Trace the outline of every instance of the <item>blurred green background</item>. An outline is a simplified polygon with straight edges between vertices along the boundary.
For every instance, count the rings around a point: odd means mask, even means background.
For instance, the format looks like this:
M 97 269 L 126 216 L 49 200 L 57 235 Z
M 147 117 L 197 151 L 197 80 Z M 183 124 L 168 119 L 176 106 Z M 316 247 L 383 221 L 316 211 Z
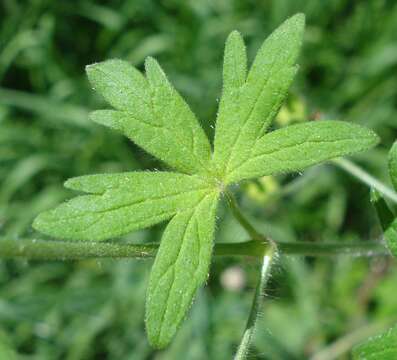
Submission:
M 158 168 L 162 166 L 122 136 L 88 121 L 87 112 L 105 106 L 104 101 L 91 90 L 84 73 L 84 65 L 114 57 L 126 59 L 141 69 L 145 56 L 154 55 L 201 120 L 203 126 L 211 137 L 221 86 L 221 66 L 224 41 L 231 30 L 238 29 L 246 38 L 250 60 L 266 36 L 285 19 L 296 12 L 304 12 L 308 19 L 298 77 L 275 123 L 278 127 L 306 119 L 329 118 L 354 122 L 373 128 L 383 140 L 376 149 L 353 158 L 355 162 L 387 183 L 386 162 L 387 151 L 396 137 L 397 119 L 397 2 L 382 0 L 353 1 L 349 0 L 284 0 L 264 1 L 210 0 L 160 1 L 138 0 L 101 1 L 0 0 L 0 235 L 15 239 L 40 236 L 31 229 L 32 218 L 74 194 L 61 186 L 67 178 L 84 174 Z M 0 261 L 0 359 L 12 359 L 16 351 L 25 359 L 230 359 L 237 347 L 247 318 L 259 265 L 251 259 L 217 259 L 213 263 L 207 287 L 201 290 L 188 318 L 170 347 L 161 352 L 150 349 L 144 334 L 144 297 L 151 261 L 111 260 L 72 262 Z M 355 259 L 344 257 L 328 259 L 308 259 L 287 257 L 279 259 L 267 291 L 267 297 L 260 316 L 251 355 L 254 359 L 348 359 L 350 346 L 397 319 L 397 268 L 391 259 Z M 368 189 L 340 169 L 328 164 L 311 168 L 302 174 L 261 179 L 236 189 L 242 208 L 263 232 L 280 241 L 328 241 L 375 240 L 381 236 L 380 228 L 370 203 Z M 242 241 L 248 238 L 223 205 L 219 211 L 216 241 Z M 124 237 L 121 241 L 147 242 L 160 240 L 162 225 Z

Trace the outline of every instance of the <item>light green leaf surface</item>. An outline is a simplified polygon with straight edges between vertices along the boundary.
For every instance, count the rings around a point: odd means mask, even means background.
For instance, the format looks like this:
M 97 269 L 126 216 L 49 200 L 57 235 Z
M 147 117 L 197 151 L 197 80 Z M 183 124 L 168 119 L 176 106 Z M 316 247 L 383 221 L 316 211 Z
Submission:
M 354 360 L 397 360 L 397 326 L 395 326 L 386 332 L 375 337 L 370 338 L 364 343 L 360 344 L 354 348 L 353 352 L 353 356 Z
M 304 14 L 297 14 L 286 21 L 267 38 L 258 53 L 245 81 L 245 75 L 246 61 L 243 41 L 237 32 L 231 34 L 226 45 L 224 63 L 224 86 L 217 121 L 214 149 L 214 161 L 219 173 L 223 175 L 231 172 L 249 158 L 251 149 L 256 140 L 265 132 L 283 102 L 296 71 L 295 62 L 301 46 L 305 20 Z
M 200 177 L 168 172 L 133 172 L 129 173 L 96 175 L 80 177 L 68 180 L 64 186 L 93 194 L 76 197 L 52 210 L 40 214 L 33 223 L 34 228 L 49 235 L 64 239 L 77 240 L 103 240 L 118 236 L 159 223 L 170 218 L 179 211 L 193 209 L 204 197 L 208 192 L 208 186 Z
M 147 78 L 125 61 L 117 60 L 111 60 L 87 66 L 87 73 L 90 81 L 94 87 L 117 111 L 95 111 L 91 116 L 92 120 L 120 131 L 149 153 L 162 160 L 173 168 L 187 174 L 206 173 L 211 151 L 209 142 L 203 130 L 189 107 L 168 81 L 163 71 L 154 59 L 148 58 L 145 65 Z
M 378 136 L 370 130 L 364 127 L 346 122 L 336 121 L 316 121 L 286 127 L 269 133 L 260 138 L 253 147 L 251 155 L 248 161 L 247 161 L 228 175 L 227 182 L 235 182 L 244 179 L 257 177 L 279 173 L 302 170 L 307 167 L 333 158 L 365 150 L 377 144 L 379 140 Z
M 146 313 L 146 324 L 149 340 L 153 346 L 160 348 L 165 347 L 173 337 L 191 304 L 196 291 L 207 279 L 213 244 L 213 239 L 218 193 L 215 192 L 206 196 L 195 209 L 178 213 L 171 221 L 164 232 L 158 252 L 151 272 L 147 294 Z

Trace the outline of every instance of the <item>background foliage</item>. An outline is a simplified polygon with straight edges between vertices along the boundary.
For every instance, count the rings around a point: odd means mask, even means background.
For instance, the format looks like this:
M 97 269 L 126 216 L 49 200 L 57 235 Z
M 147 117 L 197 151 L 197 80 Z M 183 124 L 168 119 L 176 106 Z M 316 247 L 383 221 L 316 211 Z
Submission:
M 90 122 L 86 113 L 105 104 L 90 88 L 84 73 L 84 65 L 114 57 L 122 58 L 141 68 L 146 55 L 154 55 L 201 120 L 208 134 L 212 135 L 221 83 L 221 66 L 224 41 L 231 30 L 238 29 L 246 39 L 251 60 L 263 39 L 287 17 L 297 12 L 304 12 L 308 19 L 300 70 L 288 100 L 277 118 L 276 127 L 308 119 L 333 118 L 365 125 L 375 130 L 383 138 L 380 147 L 352 159 L 373 174 L 387 182 L 387 151 L 397 136 L 397 4 L 393 1 L 378 0 L 358 1 L 225 1 L 104 1 L 80 0 L 72 2 L 3 0 L 0 7 L 0 234 L 9 238 L 34 237 L 30 222 L 40 212 L 73 195 L 61 185 L 67 178 L 85 174 L 155 168 L 162 166 L 120 135 Z M 248 312 L 257 270 L 255 262 L 249 259 L 218 259 L 213 263 L 207 287 L 201 291 L 188 319 L 170 348 L 161 352 L 151 351 L 145 338 L 143 320 L 144 299 L 150 264 L 142 261 L 84 261 L 72 263 L 0 261 L 0 355 L 10 357 L 14 349 L 29 359 L 206 359 L 230 359 L 239 341 Z M 268 296 L 257 329 L 252 356 L 259 359 L 342 359 L 353 344 L 397 321 L 395 295 L 397 272 L 388 259 L 301 259 L 293 257 L 280 260 L 267 291 Z M 378 238 L 381 233 L 375 214 L 369 203 L 369 190 L 340 169 L 329 164 L 311 168 L 302 174 L 261 179 L 236 189 L 243 209 L 264 233 L 282 241 L 343 241 Z M 217 228 L 217 241 L 242 241 L 248 237 L 222 207 Z M 124 237 L 123 241 L 157 241 L 161 233 L 159 226 Z

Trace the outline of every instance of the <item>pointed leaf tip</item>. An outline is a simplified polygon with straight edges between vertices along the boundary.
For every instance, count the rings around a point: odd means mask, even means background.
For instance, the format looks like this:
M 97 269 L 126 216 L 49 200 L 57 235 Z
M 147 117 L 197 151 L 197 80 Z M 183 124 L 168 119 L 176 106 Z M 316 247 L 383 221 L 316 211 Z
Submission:
M 298 54 L 302 41 L 304 33 L 305 27 L 305 16 L 303 13 L 299 13 L 292 16 L 286 20 L 275 30 L 271 36 L 279 37 L 280 41 L 284 41 L 281 39 L 285 36 L 291 44 L 296 41 L 296 49 L 295 58 Z
M 161 67 L 157 60 L 154 58 L 149 56 L 145 60 L 145 65 L 144 63 L 145 68 L 146 76 L 148 80 L 152 87 L 157 87 L 167 85 L 167 87 L 170 87 L 167 77 L 164 71 Z
M 156 64 L 158 63 L 156 59 L 155 58 L 151 56 L 147 56 L 145 59 L 144 63 L 145 67 L 148 65 Z
M 305 25 L 306 18 L 304 13 L 297 13 L 289 18 L 290 21 L 294 21 L 295 23 L 300 25 L 303 26 Z
M 148 55 L 145 59 L 144 63 L 144 67 L 147 72 L 148 70 L 148 68 L 150 68 L 156 65 L 157 63 L 157 62 L 153 57 L 149 56 Z
M 283 27 L 294 29 L 299 32 L 303 33 L 303 31 L 305 27 L 306 19 L 305 14 L 301 13 L 298 13 L 294 15 L 285 20 L 284 23 L 281 24 L 280 28 L 285 28 Z
M 228 36 L 226 42 L 230 40 L 228 39 L 234 38 L 243 40 L 241 39 L 243 38 L 241 34 L 238 30 L 233 30 Z

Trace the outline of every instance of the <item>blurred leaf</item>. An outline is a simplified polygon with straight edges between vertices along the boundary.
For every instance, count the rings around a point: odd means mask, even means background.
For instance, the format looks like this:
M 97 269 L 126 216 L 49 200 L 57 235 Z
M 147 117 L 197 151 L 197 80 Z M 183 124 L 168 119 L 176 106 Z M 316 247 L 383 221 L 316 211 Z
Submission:
M 357 346 L 353 349 L 353 358 L 356 360 L 395 360 L 397 357 L 397 325 L 386 332 L 375 337 L 370 338 L 364 343 Z
M 372 189 L 371 192 L 371 201 L 375 208 L 383 231 L 386 242 L 391 252 L 395 256 L 397 256 L 397 230 L 396 225 L 395 216 L 390 209 L 384 198 L 376 191 Z
M 395 142 L 391 148 L 389 152 L 388 158 L 389 162 L 388 161 L 389 168 L 388 166 L 390 178 L 394 187 L 394 188 L 397 192 L 397 142 Z
M 382 227 L 387 244 L 391 251 L 394 256 L 397 256 L 397 219 L 395 219 L 395 216 L 389 206 L 384 199 L 380 194 L 373 190 L 372 189 L 371 196 L 371 200 L 375 207 Z M 389 152 L 389 160 L 388 164 L 389 174 L 390 177 L 395 190 L 397 190 L 397 143 L 394 144 Z
M 1 329 L 0 332 L 0 359 L 9 360 L 16 360 L 20 358 L 12 346 L 9 338 Z

